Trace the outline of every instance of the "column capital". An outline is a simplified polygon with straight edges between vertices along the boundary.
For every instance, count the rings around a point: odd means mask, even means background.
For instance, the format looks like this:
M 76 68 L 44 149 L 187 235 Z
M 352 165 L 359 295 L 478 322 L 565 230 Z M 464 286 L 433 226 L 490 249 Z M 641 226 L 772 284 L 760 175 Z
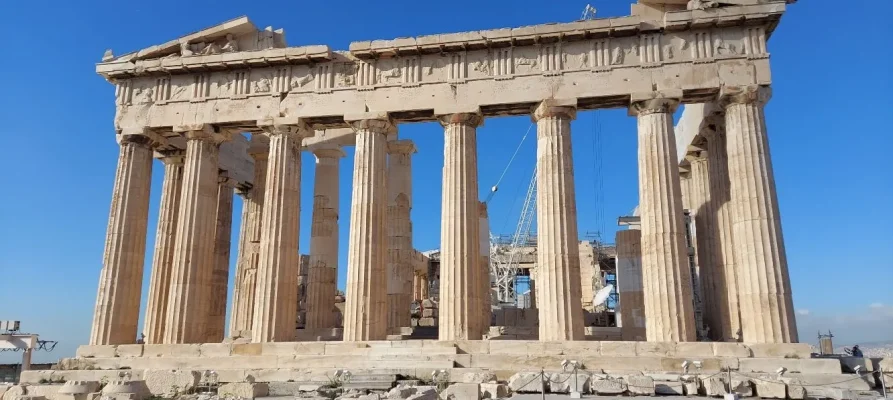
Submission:
M 229 172 L 225 170 L 219 170 L 218 179 L 218 185 L 232 188 L 236 188 L 238 185 L 238 181 L 230 176 Z
M 459 112 L 455 113 L 438 115 L 437 117 L 442 126 L 446 126 L 452 124 L 458 124 L 476 127 L 482 125 L 484 120 L 482 114 L 475 112 Z
M 264 136 L 271 136 L 280 135 L 287 136 L 297 141 L 299 146 L 302 138 L 313 136 L 315 133 L 309 125 L 298 119 L 288 119 L 272 118 L 257 121 L 257 126 L 264 132 Z
M 724 109 L 732 104 L 752 104 L 765 105 L 771 97 L 772 93 L 771 87 L 767 86 L 749 85 L 747 86 L 725 86 L 721 88 L 719 96 L 719 103 Z
M 696 151 L 687 153 L 684 158 L 690 163 L 705 162 L 707 161 L 707 151 L 701 150 L 703 151 Z
M 163 136 L 145 127 L 130 129 L 122 129 L 116 136 L 116 140 L 120 146 L 126 143 L 135 144 L 155 148 L 168 145 L 167 139 Z
M 396 126 L 386 112 L 366 112 L 362 113 L 345 115 L 344 119 L 357 134 L 362 130 L 366 131 L 366 130 L 386 135 L 396 133 Z
M 185 150 L 177 149 L 172 149 L 174 150 L 155 151 L 155 158 L 159 159 L 163 163 L 166 165 L 183 165 L 185 158 Z
M 310 151 L 315 155 L 317 159 L 328 158 L 335 159 L 342 158 L 347 155 L 340 145 L 324 144 L 317 144 L 309 147 Z
M 399 140 L 395 141 L 387 142 L 387 150 L 388 154 L 403 154 L 410 155 L 417 152 L 417 148 L 412 140 Z
M 633 116 L 641 116 L 658 113 L 666 113 L 671 114 L 675 112 L 680 103 L 679 99 L 673 98 L 651 98 L 653 99 L 633 100 L 631 103 L 628 111 L 628 115 Z
M 203 140 L 217 143 L 221 143 L 231 139 L 232 133 L 228 131 L 219 129 L 211 124 L 206 124 L 200 123 L 198 124 L 191 124 L 175 126 L 173 128 L 173 132 L 183 134 L 187 140 Z
M 533 110 L 531 114 L 532 120 L 536 122 L 543 118 L 554 117 L 560 117 L 572 119 L 576 118 L 577 99 L 546 99 L 537 105 Z
M 714 114 L 712 115 L 705 116 L 699 128 L 698 135 L 709 141 L 725 130 L 725 115 Z
M 264 134 L 252 133 L 249 142 L 249 146 L 247 150 L 247 154 L 256 160 L 262 159 L 263 160 L 267 159 L 269 155 L 269 137 Z

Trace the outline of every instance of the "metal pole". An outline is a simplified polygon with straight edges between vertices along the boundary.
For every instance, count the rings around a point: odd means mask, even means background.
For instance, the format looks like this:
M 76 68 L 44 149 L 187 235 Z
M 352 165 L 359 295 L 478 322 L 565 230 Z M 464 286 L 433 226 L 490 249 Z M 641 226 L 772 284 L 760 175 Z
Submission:
M 883 368 L 879 368 L 880 372 L 881 382 L 881 386 L 882 390 L 883 398 L 887 399 L 887 395 L 884 371 Z
M 544 369 L 541 369 L 541 388 L 542 400 L 546 400 L 546 396 L 545 391 L 546 391 L 545 386 L 545 376 Z

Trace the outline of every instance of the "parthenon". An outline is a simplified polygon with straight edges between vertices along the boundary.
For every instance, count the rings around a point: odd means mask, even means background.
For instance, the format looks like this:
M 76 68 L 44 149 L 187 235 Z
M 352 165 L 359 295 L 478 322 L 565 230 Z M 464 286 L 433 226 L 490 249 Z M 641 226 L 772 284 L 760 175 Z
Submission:
M 347 52 L 321 45 L 288 47 L 283 30 L 259 29 L 244 16 L 155 46 L 119 56 L 108 50 L 95 70 L 116 87 L 115 135 L 120 148 L 90 343 L 78 355 L 101 361 L 106 348 L 117 348 L 115 366 L 129 365 L 120 350 L 142 345 L 137 360 L 152 346 L 229 346 L 226 356 L 268 355 L 273 342 L 288 344 L 295 355 L 315 342 L 395 348 L 413 343 L 414 303 L 436 298 L 436 315 L 429 309 L 436 335 L 418 346 L 452 346 L 475 356 L 502 346 L 490 332 L 503 311 L 492 301 L 486 206 L 479 195 L 477 130 L 488 118 L 528 115 L 536 126 L 536 242 L 534 246 L 536 332 L 521 345 L 555 344 L 566 353 L 588 354 L 586 344 L 598 343 L 600 355 L 716 359 L 704 369 L 720 369 L 725 357 L 778 357 L 805 352 L 799 344 L 764 113 L 772 88 L 768 40 L 786 10 L 786 1 L 752 0 L 721 2 L 646 0 L 633 5 L 632 15 L 534 26 L 351 43 Z M 618 343 L 628 343 L 632 352 L 611 354 L 606 337 L 593 336 L 586 315 L 591 309 L 593 271 L 581 271 L 582 247 L 578 227 L 570 124 L 580 111 L 624 107 L 638 128 L 638 204 L 633 228 L 617 232 L 616 273 L 620 289 Z M 400 137 L 400 124 L 435 120 L 443 126 L 442 216 L 436 280 L 431 273 L 431 255 L 415 249 L 412 239 L 412 160 L 420 151 L 412 141 Z M 164 177 L 146 310 L 140 310 L 153 158 L 163 161 Z M 347 146 L 354 146 L 350 215 L 339 215 L 339 166 Z M 343 304 L 337 298 L 339 226 L 349 216 L 348 259 Z M 234 195 L 243 197 L 238 244 L 230 243 Z M 301 182 L 301 152 L 312 152 L 316 160 L 313 183 Z M 300 232 L 300 208 L 312 207 L 311 232 Z M 234 282 L 228 282 L 231 253 L 238 259 Z M 690 246 L 701 268 L 697 277 L 689 266 Z M 300 204 L 301 190 L 313 190 L 313 204 Z M 225 326 L 227 293 L 233 298 L 229 326 Z M 310 249 L 298 249 L 300 235 L 310 235 Z M 257 345 L 260 353 L 240 353 L 235 347 Z M 674 125 L 674 113 L 684 104 L 682 118 Z

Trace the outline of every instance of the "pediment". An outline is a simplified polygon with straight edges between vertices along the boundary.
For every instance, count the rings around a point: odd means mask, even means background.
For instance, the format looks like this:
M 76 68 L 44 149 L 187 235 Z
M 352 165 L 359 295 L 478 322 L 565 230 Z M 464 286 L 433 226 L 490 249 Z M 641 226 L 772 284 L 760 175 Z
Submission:
M 103 62 L 115 62 L 148 60 L 172 57 L 180 57 L 201 56 L 235 52 L 261 50 L 287 47 L 283 29 L 273 30 L 271 26 L 260 31 L 245 15 L 214 26 L 203 29 L 157 45 L 150 46 L 146 48 L 117 57 L 113 56 L 109 50 L 103 58 Z

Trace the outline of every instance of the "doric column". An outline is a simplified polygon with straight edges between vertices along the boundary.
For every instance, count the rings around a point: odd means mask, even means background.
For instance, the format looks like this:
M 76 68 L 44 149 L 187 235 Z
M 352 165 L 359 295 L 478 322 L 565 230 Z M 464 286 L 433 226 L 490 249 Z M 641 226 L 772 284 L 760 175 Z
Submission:
M 411 326 L 410 309 L 413 268 L 412 259 L 413 248 L 412 241 L 412 224 L 410 216 L 412 205 L 412 176 L 411 172 L 412 156 L 417 151 L 413 142 L 409 140 L 388 142 L 388 153 L 387 186 L 388 193 L 387 224 L 388 247 L 387 256 L 387 279 L 388 333 L 397 334 L 400 328 Z
M 481 330 L 479 319 L 473 316 L 479 314 L 480 306 L 474 299 L 477 295 L 480 276 L 479 272 L 480 255 L 478 201 L 478 183 L 476 129 L 482 121 L 482 117 L 475 113 L 460 113 L 441 116 L 440 120 L 445 132 L 442 204 L 439 324 L 439 340 L 481 340 Z
M 647 341 L 674 342 L 696 340 L 692 298 L 691 273 L 687 260 L 687 249 L 685 242 L 684 220 L 672 115 L 678 104 L 677 100 L 662 98 L 646 98 L 637 102 L 635 98 L 629 110 L 631 115 L 637 115 L 638 131 L 639 203 L 641 225 L 642 269 L 647 332 Z
M 427 272 L 420 275 L 420 295 L 422 300 L 430 298 L 429 290 L 430 286 L 429 278 Z
M 726 142 L 730 183 L 735 264 L 737 266 L 743 337 L 744 342 L 788 343 L 798 341 L 792 302 L 791 291 L 774 178 L 764 118 L 764 106 L 771 94 L 769 87 L 754 87 L 732 88 L 726 87 L 721 95 L 726 113 Z
M 101 270 L 90 340 L 91 345 L 127 344 L 136 342 L 145 252 L 152 163 L 151 141 L 148 137 L 140 135 L 119 136 L 120 147 L 103 257 L 103 266 Z
M 567 102 L 548 100 L 541 103 L 533 112 L 533 118 L 537 124 L 537 266 L 536 280 L 539 315 L 539 341 L 572 340 L 584 340 L 581 294 L 579 248 L 573 165 L 570 130 L 570 122 L 576 117 L 576 101 Z
M 703 305 L 704 322 L 710 328 L 709 335 L 714 340 L 721 340 L 724 335 L 724 315 L 726 311 L 726 303 L 724 275 L 720 267 L 715 260 L 715 248 L 718 243 L 715 236 L 715 215 L 711 208 L 712 204 L 709 177 L 709 168 L 706 151 L 699 151 L 685 156 L 690 164 L 689 193 L 691 198 L 690 211 L 694 235 L 693 239 L 699 273 L 700 294 Z
M 387 208 L 386 167 L 386 134 L 396 132 L 395 126 L 385 115 L 375 116 L 365 115 L 353 118 L 345 117 L 356 132 L 356 140 L 351 211 L 346 298 L 343 324 L 344 328 L 343 337 L 345 341 L 385 340 L 387 333 L 387 301 L 385 264 L 386 258 L 386 239 L 385 221 Z
M 206 339 L 208 319 L 207 312 L 210 299 L 209 285 L 215 261 L 214 254 L 218 191 L 218 154 L 221 137 L 208 126 L 178 128 L 185 133 L 187 144 L 177 228 L 164 340 L 165 343 L 201 343 Z
M 235 181 L 231 179 L 225 171 L 221 171 L 218 181 L 218 195 L 217 199 L 214 253 L 215 260 L 211 276 L 209 289 L 210 297 L 208 313 L 208 327 L 205 342 L 210 343 L 221 343 L 225 336 L 225 318 L 230 261 L 233 203 Z
M 230 326 L 230 337 L 250 337 L 251 326 L 253 322 L 257 273 L 260 256 L 261 227 L 269 151 L 269 138 L 261 134 L 252 134 L 248 153 L 254 160 L 254 169 L 252 187 L 248 190 L 240 190 L 239 194 L 243 199 L 237 266 L 234 281 Z
M 702 129 L 701 134 L 707 138 L 707 150 L 710 193 L 710 200 L 708 211 L 712 217 L 710 228 L 714 241 L 712 259 L 716 269 L 722 273 L 721 279 L 724 283 L 726 291 L 724 307 L 720 311 L 722 330 L 722 337 L 717 340 L 724 341 L 741 341 L 741 325 L 738 295 L 738 286 L 735 267 L 734 244 L 730 214 L 731 210 L 728 165 L 726 150 L 725 125 L 724 116 L 709 117 L 708 124 L 708 129 Z
M 184 152 L 179 150 L 162 154 L 160 158 L 164 165 L 164 175 L 161 198 L 158 215 L 158 221 L 147 305 L 144 323 L 145 344 L 159 344 L 163 343 L 164 332 L 175 244 L 175 238 L 176 234 L 183 175 Z
M 646 341 L 646 329 L 644 297 L 642 275 L 641 240 L 641 231 L 637 229 L 617 230 L 615 240 L 617 256 L 616 260 L 617 280 L 619 299 L 619 305 L 622 341 Z
M 256 279 L 255 304 L 252 327 L 252 342 L 276 342 L 293 341 L 296 335 L 298 308 L 298 292 L 299 236 L 301 161 L 300 147 L 303 137 L 313 134 L 305 125 L 272 124 L 270 120 L 258 123 L 269 137 L 269 154 L 261 226 L 260 255 Z
M 490 284 L 490 273 L 489 269 L 490 263 L 490 241 L 489 221 L 487 203 L 483 202 L 479 202 L 479 220 L 480 228 L 479 232 L 480 250 L 480 264 L 478 270 L 480 274 L 479 300 L 481 328 L 482 335 L 488 334 L 492 317 L 491 307 Z
M 338 146 L 323 146 L 311 149 L 316 157 L 316 166 L 314 184 L 314 198 L 312 214 L 308 279 L 306 287 L 306 310 L 305 329 L 309 330 L 314 329 L 332 328 L 336 326 L 336 319 L 333 310 L 337 287 L 337 279 L 339 236 L 339 170 L 340 160 L 346 153 Z

